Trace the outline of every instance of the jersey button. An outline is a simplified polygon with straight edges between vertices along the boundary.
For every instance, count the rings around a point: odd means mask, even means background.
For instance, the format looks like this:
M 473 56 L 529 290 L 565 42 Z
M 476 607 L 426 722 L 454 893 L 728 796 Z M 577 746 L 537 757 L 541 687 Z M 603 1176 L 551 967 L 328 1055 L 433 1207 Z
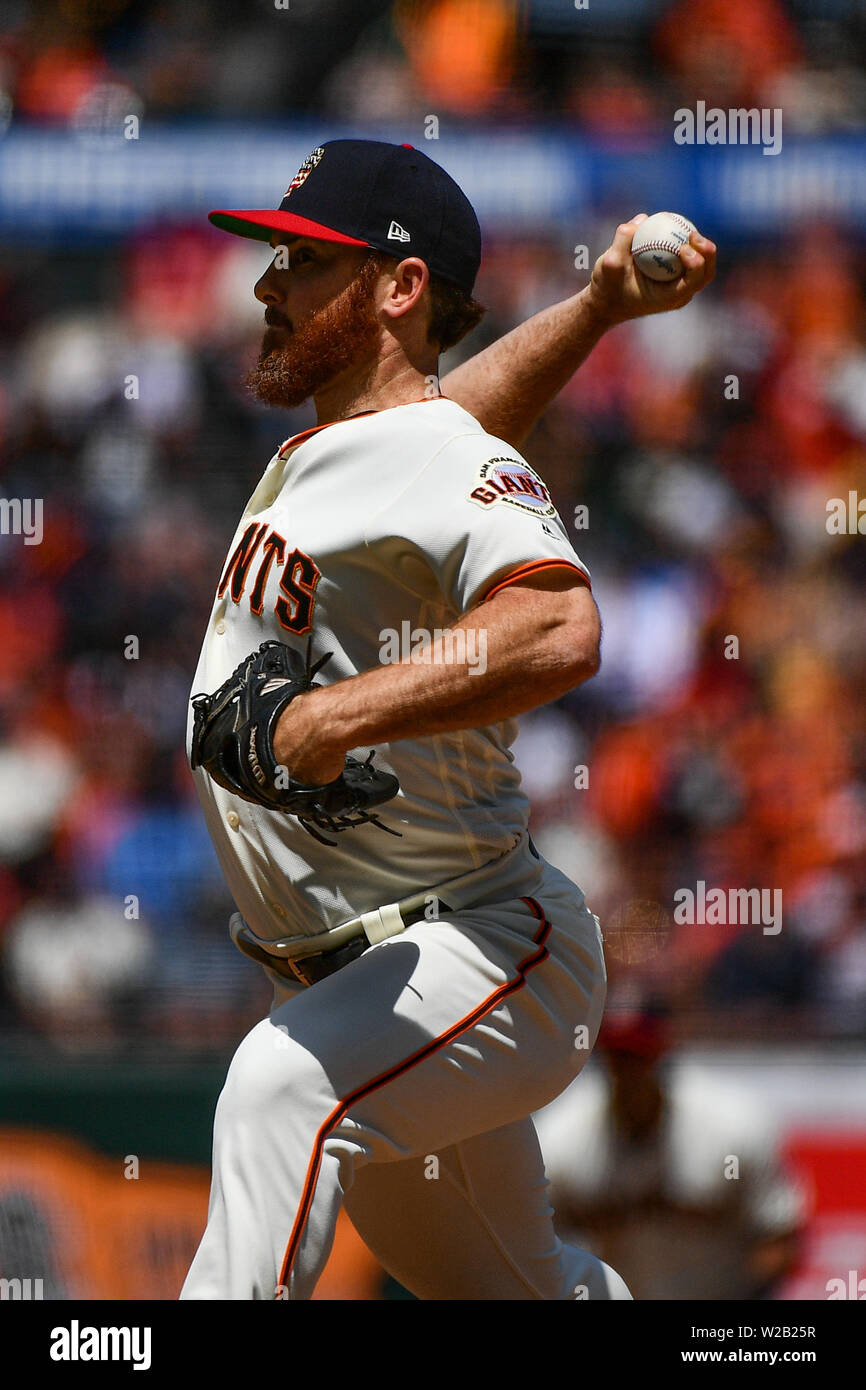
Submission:
M 219 635 L 223 635 L 226 630 L 226 625 L 223 620 L 219 620 L 215 626 L 215 632 Z
M 240 823 L 240 817 L 236 812 L 232 811 L 227 814 L 226 820 L 230 828 L 234 830 L 238 830 Z

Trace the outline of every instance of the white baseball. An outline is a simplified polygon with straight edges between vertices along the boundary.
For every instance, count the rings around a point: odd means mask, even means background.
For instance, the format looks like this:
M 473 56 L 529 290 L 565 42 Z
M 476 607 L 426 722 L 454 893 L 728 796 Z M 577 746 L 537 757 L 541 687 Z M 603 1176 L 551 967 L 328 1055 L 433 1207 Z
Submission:
M 668 212 L 659 212 L 649 217 L 640 224 L 633 238 L 631 249 L 635 264 L 642 274 L 656 281 L 672 281 L 682 274 L 684 268 L 678 254 L 681 247 L 689 241 L 690 235 L 697 230 L 691 221 L 679 214 Z

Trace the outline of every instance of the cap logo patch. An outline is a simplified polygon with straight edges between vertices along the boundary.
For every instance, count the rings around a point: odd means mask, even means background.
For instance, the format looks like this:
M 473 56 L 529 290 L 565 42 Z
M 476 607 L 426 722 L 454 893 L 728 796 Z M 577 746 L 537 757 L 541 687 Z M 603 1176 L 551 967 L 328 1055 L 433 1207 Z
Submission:
M 469 499 L 484 509 L 501 502 L 536 515 L 551 517 L 557 515 L 548 490 L 536 472 L 524 461 L 506 457 L 495 457 L 482 464 L 477 476 L 477 484 L 469 494 Z
M 404 243 L 411 241 L 411 235 L 397 222 L 392 219 L 386 239 L 393 239 Z
M 324 153 L 324 146 L 313 150 L 303 162 L 290 184 L 283 197 L 287 197 L 297 188 L 305 182 L 310 173 L 319 163 Z

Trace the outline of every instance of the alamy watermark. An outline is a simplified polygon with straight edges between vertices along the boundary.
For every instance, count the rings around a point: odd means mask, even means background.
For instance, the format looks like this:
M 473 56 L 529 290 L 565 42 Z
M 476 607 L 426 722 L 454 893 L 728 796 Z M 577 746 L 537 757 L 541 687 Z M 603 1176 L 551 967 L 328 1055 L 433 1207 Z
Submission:
M 15 1278 L 0 1278 L 0 1301 L 39 1301 L 44 1299 L 43 1284 L 43 1278 Z
M 43 500 L 39 498 L 0 498 L 0 535 L 23 535 L 25 545 L 40 545 L 43 538 Z
M 834 497 L 827 500 L 826 507 L 827 516 L 825 524 L 827 533 L 833 535 L 845 534 L 858 535 L 866 535 L 866 497 L 861 498 L 856 490 L 848 490 L 847 499 Z
M 437 629 L 414 628 L 409 620 L 403 620 L 399 630 L 390 627 L 379 632 L 379 659 L 381 664 L 444 665 L 466 665 L 470 675 L 484 674 L 487 667 L 487 634 L 485 629 Z
M 59 1325 L 52 1329 L 49 1356 L 54 1361 L 124 1361 L 133 1363 L 133 1370 L 148 1370 L 151 1365 L 151 1351 L 152 1331 L 150 1327 L 128 1326 L 81 1326 L 78 1319 L 72 1319 L 69 1326 Z
M 782 151 L 782 108 L 733 108 L 726 110 L 714 107 L 707 108 L 706 102 L 700 100 L 694 110 L 680 107 L 674 114 L 674 141 L 679 145 L 761 145 L 763 156 L 777 156 Z
M 829 1279 L 824 1286 L 829 1301 L 836 1300 L 843 1300 L 862 1301 L 866 1300 L 866 1277 L 862 1277 L 857 1269 L 849 1269 L 847 1273 L 847 1279 L 839 1277 Z
M 782 926 L 782 889 L 732 888 L 726 891 L 720 888 L 707 889 L 705 881 L 699 879 L 694 890 L 687 888 L 676 889 L 674 895 L 673 921 L 679 924 L 734 925 L 762 925 L 764 935 L 778 935 Z

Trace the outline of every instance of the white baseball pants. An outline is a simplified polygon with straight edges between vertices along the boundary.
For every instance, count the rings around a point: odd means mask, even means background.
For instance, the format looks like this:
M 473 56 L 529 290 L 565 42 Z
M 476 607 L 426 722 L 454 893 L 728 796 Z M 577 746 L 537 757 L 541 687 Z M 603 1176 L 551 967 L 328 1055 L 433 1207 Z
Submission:
M 530 1115 L 565 1089 L 584 1064 L 600 1027 L 606 984 L 601 932 L 576 886 L 542 859 L 506 899 L 460 909 L 438 921 L 417 923 L 308 989 L 279 991 L 270 1015 L 249 1032 L 232 1060 L 215 1116 L 212 1183 L 207 1227 L 180 1296 L 186 1300 L 309 1299 L 327 1260 L 341 1202 L 370 1250 L 396 1279 L 420 1299 L 447 1300 L 630 1298 L 623 1280 L 597 1258 L 560 1242 L 553 1229 L 541 1154 Z

